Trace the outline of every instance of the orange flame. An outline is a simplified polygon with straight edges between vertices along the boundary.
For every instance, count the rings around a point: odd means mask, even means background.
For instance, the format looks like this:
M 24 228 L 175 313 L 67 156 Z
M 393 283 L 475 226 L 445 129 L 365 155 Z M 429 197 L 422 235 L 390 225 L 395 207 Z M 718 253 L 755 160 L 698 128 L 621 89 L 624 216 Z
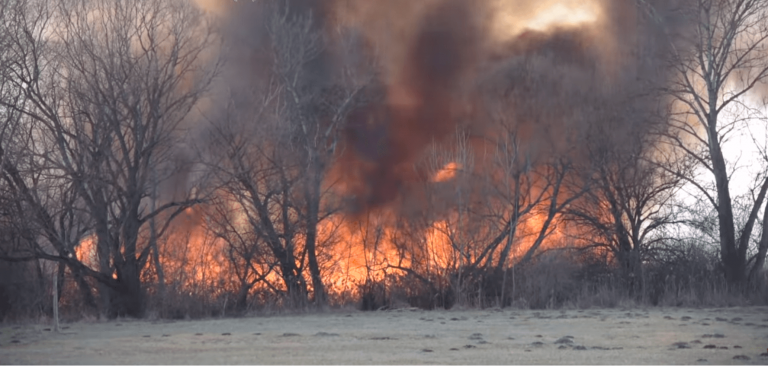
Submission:
M 431 182 L 444 182 L 453 179 L 456 175 L 458 171 L 462 169 L 462 164 L 455 162 L 451 162 L 447 164 L 432 177 Z

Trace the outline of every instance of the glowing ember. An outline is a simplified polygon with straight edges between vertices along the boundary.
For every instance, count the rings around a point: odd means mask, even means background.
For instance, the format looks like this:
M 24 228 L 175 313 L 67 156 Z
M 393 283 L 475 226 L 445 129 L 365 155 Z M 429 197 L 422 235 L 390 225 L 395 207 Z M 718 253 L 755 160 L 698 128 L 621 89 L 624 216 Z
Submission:
M 431 181 L 436 182 L 443 182 L 454 178 L 458 170 L 462 169 L 462 165 L 456 162 L 451 162 L 447 164 L 432 177 Z
M 75 254 L 77 259 L 87 266 L 93 269 L 98 268 L 98 262 L 96 250 L 96 238 L 95 234 L 94 234 L 87 237 L 81 241 L 79 245 L 75 249 Z

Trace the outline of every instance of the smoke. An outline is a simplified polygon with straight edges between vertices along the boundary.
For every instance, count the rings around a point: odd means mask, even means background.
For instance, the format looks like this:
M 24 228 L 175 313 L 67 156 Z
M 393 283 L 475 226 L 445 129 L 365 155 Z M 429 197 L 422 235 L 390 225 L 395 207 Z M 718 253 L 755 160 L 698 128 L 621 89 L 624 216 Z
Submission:
M 575 1 L 571 0 L 503 0 L 467 1 L 462 0 L 376 1 L 285 1 L 294 13 L 312 12 L 318 28 L 331 39 L 344 37 L 358 48 L 353 54 L 338 55 L 338 48 L 329 47 L 307 74 L 306 85 L 323 85 L 347 63 L 378 61 L 379 77 L 368 91 L 374 102 L 351 112 L 344 131 L 346 147 L 333 171 L 333 179 L 342 180 L 357 211 L 383 206 L 396 200 L 415 183 L 427 178 L 413 166 L 432 142 L 449 139 L 460 125 L 467 127 L 474 136 L 487 139 L 497 133 L 499 114 L 515 126 L 531 155 L 544 156 L 576 147 L 599 119 L 617 140 L 643 129 L 643 118 L 627 119 L 626 115 L 641 116 L 644 109 L 653 109 L 632 96 L 665 80 L 659 58 L 669 43 L 658 30 L 658 25 L 646 22 L 633 2 L 622 0 Z M 201 0 L 202 6 L 221 16 L 229 46 L 227 88 L 247 91 L 263 80 L 270 69 L 268 39 L 264 30 L 266 8 L 261 1 L 211 5 Z M 656 10 L 674 27 L 675 18 L 666 16 L 675 9 L 671 2 L 657 1 Z M 248 104 L 247 97 L 238 103 Z
M 457 123 L 456 106 L 460 101 L 461 96 L 480 54 L 485 35 L 475 4 L 464 1 L 444 1 L 437 4 L 426 12 L 413 33 L 413 38 L 404 40 L 405 50 L 400 68 L 391 67 L 384 103 L 353 115 L 348 126 L 347 135 L 354 148 L 346 158 L 345 166 L 355 166 L 362 171 L 357 172 L 357 178 L 363 178 L 356 190 L 357 204 L 368 207 L 382 205 L 395 199 L 407 182 L 417 179 L 412 167 L 414 159 L 434 140 L 441 140 L 453 132 Z

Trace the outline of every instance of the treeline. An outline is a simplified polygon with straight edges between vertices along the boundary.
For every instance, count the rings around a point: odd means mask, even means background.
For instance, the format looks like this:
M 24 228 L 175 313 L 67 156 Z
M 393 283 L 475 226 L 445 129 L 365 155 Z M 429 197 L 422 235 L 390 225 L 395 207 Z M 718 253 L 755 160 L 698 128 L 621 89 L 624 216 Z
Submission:
M 617 58 L 604 57 L 618 47 L 586 31 L 558 29 L 528 36 L 468 67 L 456 10 L 447 1 L 429 17 L 407 54 L 406 81 L 392 82 L 383 59 L 356 29 L 332 22 L 326 14 L 293 1 L 267 1 L 251 5 L 255 32 L 239 39 L 225 17 L 214 17 L 187 1 L 0 0 L 0 319 L 50 314 L 50 292 L 54 275 L 61 286 L 61 305 L 66 315 L 191 317 L 243 313 L 256 310 L 354 305 L 372 310 L 390 307 L 514 306 L 542 308 L 640 303 L 659 305 L 721 305 L 768 302 L 766 283 L 768 158 L 757 130 L 766 124 L 755 102 L 768 78 L 768 58 L 762 53 L 768 38 L 768 4 L 761 0 L 700 1 L 672 9 L 642 0 L 631 6 L 638 33 Z M 750 163 L 759 165 L 741 193 L 731 178 L 740 167 L 722 151 L 734 131 L 748 133 L 760 152 Z M 603 68 L 606 58 L 619 63 Z

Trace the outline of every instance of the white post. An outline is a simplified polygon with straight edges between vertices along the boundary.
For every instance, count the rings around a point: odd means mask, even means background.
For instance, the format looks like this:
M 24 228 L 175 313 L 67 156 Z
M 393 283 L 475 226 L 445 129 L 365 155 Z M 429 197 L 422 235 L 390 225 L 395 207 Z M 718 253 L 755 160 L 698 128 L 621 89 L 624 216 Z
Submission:
M 59 331 L 58 303 L 58 273 L 56 270 L 53 274 L 53 311 L 54 331 L 58 333 Z

